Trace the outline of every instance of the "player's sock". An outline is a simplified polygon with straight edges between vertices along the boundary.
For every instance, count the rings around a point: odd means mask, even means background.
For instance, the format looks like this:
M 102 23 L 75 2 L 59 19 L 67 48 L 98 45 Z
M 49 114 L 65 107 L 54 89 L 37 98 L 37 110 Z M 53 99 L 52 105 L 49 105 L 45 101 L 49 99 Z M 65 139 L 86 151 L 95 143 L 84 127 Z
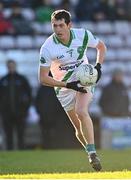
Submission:
M 94 170 L 99 171 L 102 169 L 101 162 L 100 164 L 100 159 L 98 157 L 96 153 L 95 145 L 93 144 L 87 144 L 85 148 L 85 149 L 88 154 L 88 158 L 89 162 Z
M 95 145 L 93 144 L 87 144 L 85 148 L 85 150 L 89 155 L 93 153 L 96 153 Z

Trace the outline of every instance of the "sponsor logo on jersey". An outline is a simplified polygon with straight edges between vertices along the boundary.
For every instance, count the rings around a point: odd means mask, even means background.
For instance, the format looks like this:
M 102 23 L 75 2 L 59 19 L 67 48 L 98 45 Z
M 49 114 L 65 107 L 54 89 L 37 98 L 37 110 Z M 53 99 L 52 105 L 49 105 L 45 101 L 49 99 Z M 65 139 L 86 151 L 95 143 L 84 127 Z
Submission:
M 78 67 L 80 66 L 78 65 L 80 65 L 85 61 L 82 60 L 80 61 L 74 62 L 66 64 L 59 66 L 59 70 L 63 70 L 67 71 L 72 70 Z
M 43 56 L 42 58 L 41 56 L 40 61 L 42 64 L 46 63 L 46 61 Z
M 58 58 L 56 59 L 60 59 L 64 58 L 64 55 L 61 55 L 56 57 Z

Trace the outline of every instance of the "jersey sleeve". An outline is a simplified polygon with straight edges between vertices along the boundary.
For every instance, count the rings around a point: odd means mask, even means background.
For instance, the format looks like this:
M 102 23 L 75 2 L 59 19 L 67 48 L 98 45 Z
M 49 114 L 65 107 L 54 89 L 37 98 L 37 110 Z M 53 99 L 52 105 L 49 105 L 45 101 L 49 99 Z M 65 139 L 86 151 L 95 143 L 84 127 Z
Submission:
M 88 47 L 90 47 L 95 48 L 99 42 L 99 38 L 95 37 L 90 31 L 86 30 L 88 34 Z
M 52 60 L 50 59 L 52 59 L 50 53 L 48 49 L 44 47 L 41 47 L 40 51 L 39 64 L 40 66 L 49 67 L 50 67 L 51 63 Z

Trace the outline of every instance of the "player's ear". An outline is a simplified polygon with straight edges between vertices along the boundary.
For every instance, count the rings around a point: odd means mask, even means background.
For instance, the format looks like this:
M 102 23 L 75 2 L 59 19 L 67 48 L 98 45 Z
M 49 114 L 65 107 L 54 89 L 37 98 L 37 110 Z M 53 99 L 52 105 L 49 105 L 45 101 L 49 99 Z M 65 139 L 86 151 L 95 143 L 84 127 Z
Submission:
M 72 22 L 69 22 L 68 27 L 71 28 L 72 28 Z

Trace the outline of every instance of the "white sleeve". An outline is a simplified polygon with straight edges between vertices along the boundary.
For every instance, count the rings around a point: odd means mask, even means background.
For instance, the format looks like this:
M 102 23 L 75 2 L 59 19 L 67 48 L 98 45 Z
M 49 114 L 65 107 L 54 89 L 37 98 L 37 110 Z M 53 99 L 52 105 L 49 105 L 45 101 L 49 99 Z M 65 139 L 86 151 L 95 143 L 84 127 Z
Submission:
M 51 61 L 51 56 L 49 50 L 47 48 L 43 47 L 41 47 L 40 51 L 39 64 L 40 66 L 49 67 L 50 67 L 51 63 L 52 59 Z
M 87 46 L 90 47 L 95 48 L 99 42 L 99 38 L 95 37 L 90 31 L 86 30 L 88 34 L 88 42 Z

